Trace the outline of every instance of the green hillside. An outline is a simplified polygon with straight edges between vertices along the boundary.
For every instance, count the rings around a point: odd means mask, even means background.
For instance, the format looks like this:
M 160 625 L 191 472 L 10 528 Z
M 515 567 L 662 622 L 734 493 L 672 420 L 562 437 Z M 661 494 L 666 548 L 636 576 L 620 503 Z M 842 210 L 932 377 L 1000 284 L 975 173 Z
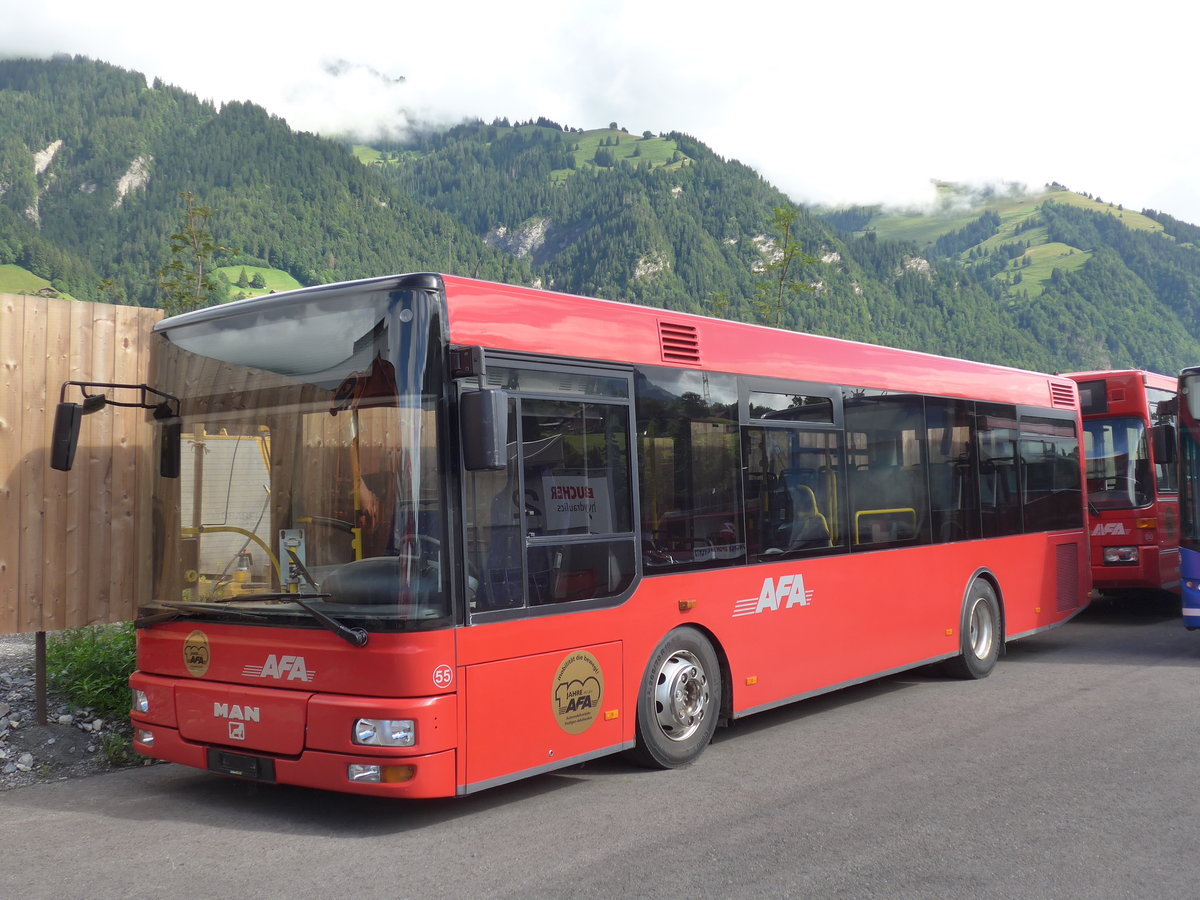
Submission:
M 20 266 L 13 264 L 0 264 L 0 293 L 19 294 L 37 294 L 50 295 L 67 299 L 74 299 L 57 291 L 49 281 L 36 275 Z
M 369 146 L 299 133 L 251 103 L 211 105 L 180 89 L 98 61 L 65 58 L 0 62 L 0 266 L 22 268 L 58 292 L 82 299 L 163 305 L 158 273 L 171 259 L 171 236 L 185 226 L 185 193 L 207 212 L 201 223 L 216 250 L 204 269 L 215 276 L 205 302 L 221 302 L 257 292 L 404 271 L 442 271 L 750 321 L 768 320 L 754 299 L 781 235 L 775 216 L 790 200 L 751 168 L 718 156 L 694 137 L 677 132 L 630 134 L 618 127 L 570 130 L 548 120 L 469 122 L 396 143 Z M 1029 196 L 1013 190 L 982 193 L 944 184 L 940 208 L 927 215 L 886 213 L 878 209 L 798 210 L 791 233 L 804 254 L 788 302 L 768 319 L 794 329 L 1043 370 L 1136 366 L 1169 371 L 1200 361 L 1200 229 L 1154 210 L 1134 212 L 1055 186 Z

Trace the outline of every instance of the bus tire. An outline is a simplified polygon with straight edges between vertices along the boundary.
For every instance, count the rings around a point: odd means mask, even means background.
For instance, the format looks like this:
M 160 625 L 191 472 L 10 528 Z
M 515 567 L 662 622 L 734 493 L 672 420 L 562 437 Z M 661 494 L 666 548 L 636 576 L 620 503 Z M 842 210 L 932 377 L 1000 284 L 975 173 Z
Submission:
M 709 640 L 694 629 L 684 627 L 671 631 L 657 647 L 648 664 L 638 696 L 636 724 L 636 746 L 629 754 L 635 762 L 646 767 L 667 769 L 680 767 L 693 762 L 710 742 L 718 722 L 722 703 L 722 674 L 717 656 Z
M 946 661 L 944 670 L 953 677 L 965 679 L 980 679 L 988 676 L 996 665 L 1002 644 L 1000 608 L 996 591 L 990 582 L 983 578 L 975 578 L 964 600 L 960 622 L 960 655 Z

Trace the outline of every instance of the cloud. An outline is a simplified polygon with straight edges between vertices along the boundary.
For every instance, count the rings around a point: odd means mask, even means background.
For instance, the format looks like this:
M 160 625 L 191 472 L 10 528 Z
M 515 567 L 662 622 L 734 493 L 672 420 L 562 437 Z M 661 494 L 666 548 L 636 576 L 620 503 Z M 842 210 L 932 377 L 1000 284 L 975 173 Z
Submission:
M 1186 107 L 1193 78 L 1190 34 L 1176 3 L 1145 0 L 1135 16 L 1074 0 L 1052 3 L 1015 0 L 1000 8 L 940 0 L 814 5 L 772 1 L 685 13 L 676 6 L 619 0 L 601 5 L 530 0 L 518 6 L 477 2 L 339 7 L 310 11 L 293 3 L 213 0 L 202 9 L 135 0 L 108 5 L 72 0 L 45 4 L 0 0 L 0 55 L 82 54 L 143 72 L 213 101 L 251 100 L 305 131 L 399 136 L 416 123 L 449 124 L 468 118 L 521 120 L 543 116 L 573 127 L 598 127 L 615 120 L 633 132 L 678 130 L 694 135 L 724 157 L 743 160 L 799 202 L 914 203 L 932 197 L 932 180 L 1058 182 L 1135 208 L 1152 207 L 1200 223 L 1200 125 Z

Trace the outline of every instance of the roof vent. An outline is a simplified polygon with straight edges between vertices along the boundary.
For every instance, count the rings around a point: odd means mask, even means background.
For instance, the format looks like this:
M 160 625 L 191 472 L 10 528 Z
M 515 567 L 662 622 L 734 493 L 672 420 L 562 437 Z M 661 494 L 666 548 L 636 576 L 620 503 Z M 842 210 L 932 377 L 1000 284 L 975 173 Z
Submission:
M 658 324 L 662 360 L 666 362 L 699 364 L 700 360 L 700 353 L 697 327 L 687 324 L 671 323 L 660 320 Z
M 1065 384 L 1051 383 L 1050 388 L 1052 405 L 1054 408 L 1077 409 L 1076 390 L 1072 385 Z

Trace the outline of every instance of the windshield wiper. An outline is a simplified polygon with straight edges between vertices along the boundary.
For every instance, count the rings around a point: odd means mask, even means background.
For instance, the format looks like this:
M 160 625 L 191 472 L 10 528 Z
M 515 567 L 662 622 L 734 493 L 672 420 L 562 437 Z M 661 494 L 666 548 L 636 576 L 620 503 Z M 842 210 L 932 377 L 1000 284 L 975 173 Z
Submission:
M 246 601 L 284 600 L 296 604 L 325 628 L 356 647 L 365 647 L 370 637 L 365 629 L 347 626 L 312 606 L 305 601 L 330 598 L 329 593 L 298 593 L 275 592 L 269 593 L 246 594 L 233 598 L 208 602 L 160 602 L 160 606 L 167 608 L 170 612 L 154 613 L 135 619 L 135 626 L 144 626 L 172 620 L 179 617 L 196 613 L 215 612 L 234 615 L 238 617 L 259 620 L 268 618 L 267 614 L 244 609 L 230 605 L 233 600 Z
M 316 594 L 281 594 L 279 599 L 286 599 L 295 603 L 307 612 L 323 626 L 355 647 L 362 647 L 367 644 L 369 637 L 368 632 L 362 628 L 347 626 L 307 603 L 304 598 L 313 599 L 321 599 L 331 597 L 326 592 Z
M 264 614 L 229 606 L 219 601 L 209 602 L 184 602 L 160 601 L 158 605 L 166 608 L 169 612 L 152 613 L 136 618 L 134 622 L 136 628 L 168 621 L 184 616 L 215 612 L 223 614 L 231 614 L 241 618 L 258 619 L 267 618 Z

